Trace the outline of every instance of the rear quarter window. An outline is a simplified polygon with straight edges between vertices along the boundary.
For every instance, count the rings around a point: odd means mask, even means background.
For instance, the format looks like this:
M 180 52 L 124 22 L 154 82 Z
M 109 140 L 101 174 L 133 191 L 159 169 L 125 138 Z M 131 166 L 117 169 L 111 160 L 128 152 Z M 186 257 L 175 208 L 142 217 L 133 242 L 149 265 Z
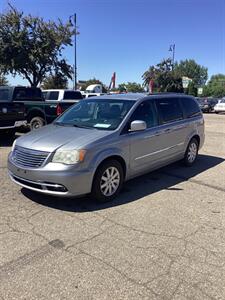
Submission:
M 201 110 L 198 103 L 192 98 L 182 98 L 180 99 L 185 113 L 185 115 L 188 119 L 189 118 L 202 115 L 201 114 Z

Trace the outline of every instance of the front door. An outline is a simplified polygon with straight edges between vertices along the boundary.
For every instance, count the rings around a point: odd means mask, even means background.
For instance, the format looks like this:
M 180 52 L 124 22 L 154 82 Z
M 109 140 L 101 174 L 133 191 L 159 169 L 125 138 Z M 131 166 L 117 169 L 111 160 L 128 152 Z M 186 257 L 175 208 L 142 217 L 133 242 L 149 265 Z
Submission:
M 141 173 L 153 166 L 159 157 L 158 152 L 160 148 L 159 137 L 157 132 L 158 130 L 158 119 L 155 106 L 154 100 L 146 100 L 140 104 L 134 112 L 131 117 L 129 121 L 129 126 L 132 121 L 137 120 L 146 121 L 147 129 L 143 131 L 131 132 L 128 133 L 129 142 L 130 148 L 130 170 L 131 174 L 136 174 Z

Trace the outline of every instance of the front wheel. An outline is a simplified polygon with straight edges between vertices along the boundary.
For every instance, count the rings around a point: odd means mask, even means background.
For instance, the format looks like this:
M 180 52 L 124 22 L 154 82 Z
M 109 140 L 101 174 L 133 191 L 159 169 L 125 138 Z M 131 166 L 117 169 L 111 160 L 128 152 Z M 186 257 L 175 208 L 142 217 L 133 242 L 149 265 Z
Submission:
M 45 120 L 41 117 L 33 117 L 30 122 L 30 129 L 33 130 L 38 129 L 44 126 L 45 124 Z
M 92 192 L 92 196 L 99 202 L 107 202 L 113 200 L 119 193 L 122 187 L 124 179 L 124 174 L 123 169 L 120 163 L 116 160 L 109 160 L 100 165 L 100 166 L 97 170 L 93 181 Z
M 188 145 L 188 146 L 185 153 L 184 160 L 184 164 L 189 167 L 193 165 L 195 162 L 197 158 L 198 154 L 198 150 L 199 146 L 198 142 L 196 138 L 192 138 Z

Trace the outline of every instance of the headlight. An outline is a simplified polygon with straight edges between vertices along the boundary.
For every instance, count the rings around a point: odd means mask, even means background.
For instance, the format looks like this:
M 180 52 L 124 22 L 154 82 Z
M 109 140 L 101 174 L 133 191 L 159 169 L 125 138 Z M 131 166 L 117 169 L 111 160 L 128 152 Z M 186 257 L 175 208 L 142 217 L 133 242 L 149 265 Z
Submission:
M 71 164 L 75 164 L 79 162 L 82 162 L 84 159 L 86 152 L 85 150 L 60 150 L 60 149 L 56 151 L 53 157 L 52 162 L 57 163 L 61 163 L 70 165 Z
M 13 152 L 16 144 L 16 140 L 14 140 L 11 151 Z

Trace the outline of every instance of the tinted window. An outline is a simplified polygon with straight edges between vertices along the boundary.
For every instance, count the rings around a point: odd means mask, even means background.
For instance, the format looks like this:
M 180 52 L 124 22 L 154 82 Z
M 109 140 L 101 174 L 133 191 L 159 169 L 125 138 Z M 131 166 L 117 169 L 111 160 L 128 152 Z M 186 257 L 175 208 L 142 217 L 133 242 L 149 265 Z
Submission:
M 21 101 L 39 100 L 42 99 L 41 89 L 31 88 L 15 88 L 13 98 L 14 100 Z
M 71 100 L 82 99 L 82 96 L 80 92 L 72 91 L 65 91 L 64 94 L 64 99 L 67 100 L 65 99 Z
M 9 95 L 9 90 L 7 89 L 0 89 L 0 101 L 8 101 Z
M 131 117 L 130 122 L 137 120 L 145 121 L 147 125 L 147 128 L 153 127 L 157 125 L 158 124 L 157 117 L 153 101 L 145 101 L 140 104 L 134 112 Z
M 179 103 L 179 100 L 176 98 L 163 98 L 161 99 L 157 99 L 156 104 L 157 102 L 157 107 L 162 120 L 162 123 L 166 123 L 174 121 L 181 120 L 183 117 L 183 113 Z
M 199 107 L 198 103 L 196 103 L 194 99 L 190 98 L 181 98 L 181 102 L 185 112 L 186 117 L 188 118 L 197 116 L 201 115 L 201 111 Z
M 58 100 L 59 94 L 59 92 L 55 91 L 51 92 L 49 92 L 48 99 L 49 100 Z

